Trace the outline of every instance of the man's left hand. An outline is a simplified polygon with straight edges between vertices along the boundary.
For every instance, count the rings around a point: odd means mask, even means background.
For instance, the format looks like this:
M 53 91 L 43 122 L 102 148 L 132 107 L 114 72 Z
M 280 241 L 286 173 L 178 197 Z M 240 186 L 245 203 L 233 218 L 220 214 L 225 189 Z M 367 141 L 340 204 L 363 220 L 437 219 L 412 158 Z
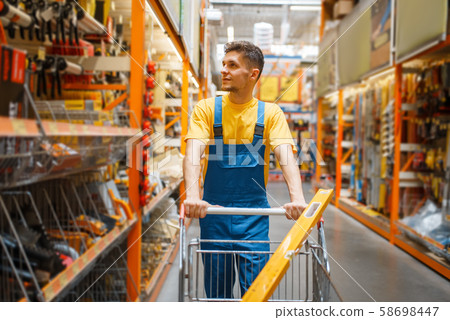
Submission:
M 286 211 L 285 215 L 287 219 L 293 220 L 297 220 L 301 215 L 304 210 L 308 205 L 305 201 L 298 201 L 296 202 L 291 202 L 284 205 L 283 207 Z

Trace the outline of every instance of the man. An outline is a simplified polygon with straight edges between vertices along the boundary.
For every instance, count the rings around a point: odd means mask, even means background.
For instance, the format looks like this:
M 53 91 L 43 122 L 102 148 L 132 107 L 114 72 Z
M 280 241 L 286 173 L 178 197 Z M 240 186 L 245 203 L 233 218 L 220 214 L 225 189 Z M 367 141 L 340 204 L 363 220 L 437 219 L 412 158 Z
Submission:
M 253 90 L 261 74 L 264 64 L 264 56 L 259 48 L 247 41 L 236 41 L 225 44 L 225 56 L 222 63 L 222 90 L 229 91 L 229 95 L 200 101 L 193 111 L 187 136 L 186 154 L 183 165 L 186 190 L 185 211 L 187 217 L 200 218 L 201 239 L 234 240 L 230 242 L 202 243 L 202 250 L 250 251 L 269 251 L 269 243 L 239 243 L 238 240 L 246 240 L 268 241 L 269 220 L 267 216 L 215 215 L 206 215 L 207 209 L 211 204 L 226 207 L 269 208 L 265 188 L 267 183 L 270 149 L 274 152 L 279 162 L 289 189 L 291 202 L 284 205 L 287 218 L 297 220 L 307 206 L 303 194 L 299 169 L 294 156 L 296 149 L 283 112 L 277 105 L 259 101 L 253 97 Z M 207 296 L 211 298 L 232 298 L 232 289 L 235 277 L 235 265 L 239 274 L 241 295 L 245 293 L 267 261 L 267 255 L 260 254 L 243 253 L 237 255 L 215 254 L 206 254 L 202 256 L 205 272 L 205 288 Z M 200 196 L 199 181 L 201 172 L 200 159 L 205 153 L 207 162 L 204 172 L 204 189 L 203 200 Z

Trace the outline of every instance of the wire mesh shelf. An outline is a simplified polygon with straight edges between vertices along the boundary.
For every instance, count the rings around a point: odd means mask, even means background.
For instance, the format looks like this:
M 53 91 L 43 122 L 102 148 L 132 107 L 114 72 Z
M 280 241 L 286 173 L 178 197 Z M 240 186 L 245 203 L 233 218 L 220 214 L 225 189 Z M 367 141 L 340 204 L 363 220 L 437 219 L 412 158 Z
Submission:
M 69 302 L 122 302 L 131 301 L 127 287 L 127 277 L 131 282 L 131 288 L 137 295 L 137 289 L 127 265 L 126 254 L 126 241 L 120 245 L 115 246 L 111 252 L 96 264 L 95 268 L 78 284 L 66 295 L 62 301 Z
M 129 138 L 136 133 L 132 130 L 125 131 L 119 129 L 130 129 L 132 124 L 138 123 L 135 114 L 128 110 L 110 112 L 83 110 L 69 110 L 65 108 L 64 101 L 34 101 L 29 97 L 28 102 L 32 106 L 36 116 L 35 128 L 37 129 L 34 135 L 0 136 L 0 189 L 4 189 L 31 183 L 66 173 L 83 171 L 115 163 L 126 156 L 126 144 Z
M 127 219 L 125 213 L 114 209 L 112 203 L 106 201 L 109 196 L 103 189 L 108 188 L 107 184 L 98 180 L 98 174 L 85 174 L 81 176 L 35 184 L 0 193 L 0 283 L 4 289 L 0 290 L 0 301 L 47 301 L 55 299 L 60 292 L 55 292 L 51 284 L 57 280 L 59 287 L 74 285 L 69 283 L 62 283 L 59 274 L 74 264 L 87 270 L 90 263 L 93 268 L 97 258 L 118 239 L 119 229 L 126 225 Z M 66 275 L 67 282 L 74 282 L 81 278 L 74 273 L 71 278 Z M 95 252 L 89 249 L 97 246 Z

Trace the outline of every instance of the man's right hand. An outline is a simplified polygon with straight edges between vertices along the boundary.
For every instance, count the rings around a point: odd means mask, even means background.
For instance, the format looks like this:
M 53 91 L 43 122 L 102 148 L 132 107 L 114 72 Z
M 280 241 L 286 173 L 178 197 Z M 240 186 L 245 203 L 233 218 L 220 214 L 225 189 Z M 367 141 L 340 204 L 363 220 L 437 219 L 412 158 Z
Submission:
M 207 213 L 207 209 L 210 205 L 208 202 L 201 200 L 186 199 L 184 202 L 185 209 L 185 213 L 186 217 L 193 218 L 203 218 L 205 217 Z

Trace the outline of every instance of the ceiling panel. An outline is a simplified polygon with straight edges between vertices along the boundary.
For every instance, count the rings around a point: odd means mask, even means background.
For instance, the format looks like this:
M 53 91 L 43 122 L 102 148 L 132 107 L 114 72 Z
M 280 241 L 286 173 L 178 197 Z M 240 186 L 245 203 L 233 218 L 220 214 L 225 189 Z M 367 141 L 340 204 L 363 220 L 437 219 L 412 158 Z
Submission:
M 222 11 L 223 15 L 223 26 L 219 27 L 214 27 L 217 34 L 219 43 L 223 43 L 227 42 L 227 26 L 234 26 L 234 36 L 236 40 L 253 40 L 253 27 L 255 23 L 264 22 L 272 24 L 274 28 L 274 44 L 280 44 L 281 25 L 284 20 L 288 21 L 290 26 L 289 33 L 286 44 L 297 44 L 302 43 L 306 44 L 317 45 L 319 26 L 319 21 L 320 11 L 289 11 L 289 6 L 273 5 L 250 5 L 228 4 L 214 4 L 214 8 Z

